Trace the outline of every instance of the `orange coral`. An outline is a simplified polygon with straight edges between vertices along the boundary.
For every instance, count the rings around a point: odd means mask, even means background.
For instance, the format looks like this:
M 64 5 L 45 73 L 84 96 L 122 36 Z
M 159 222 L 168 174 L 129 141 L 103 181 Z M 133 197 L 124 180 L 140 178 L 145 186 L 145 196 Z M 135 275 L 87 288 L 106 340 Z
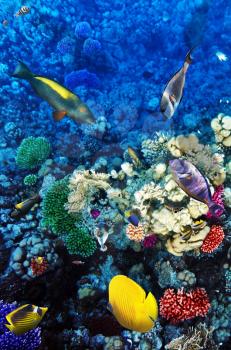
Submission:
M 32 258 L 30 267 L 31 267 L 33 275 L 34 275 L 38 276 L 43 274 L 47 269 L 48 268 L 48 264 L 47 260 L 43 257 L 35 257 L 37 258 Z
M 137 227 L 129 223 L 126 229 L 126 234 L 129 239 L 137 242 L 141 242 L 144 238 L 144 229 L 142 224 L 140 222 Z
M 219 225 L 212 225 L 210 231 L 203 242 L 202 246 L 201 247 L 201 251 L 205 253 L 212 253 L 215 249 L 219 247 L 219 246 L 222 242 L 224 238 L 224 232 L 221 226 Z

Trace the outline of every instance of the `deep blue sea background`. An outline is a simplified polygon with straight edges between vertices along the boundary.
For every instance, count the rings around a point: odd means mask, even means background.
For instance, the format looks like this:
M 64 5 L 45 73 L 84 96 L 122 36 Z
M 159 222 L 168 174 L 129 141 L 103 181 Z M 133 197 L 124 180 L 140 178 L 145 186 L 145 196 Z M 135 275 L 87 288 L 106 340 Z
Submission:
M 102 164 L 103 171 L 119 168 L 128 145 L 139 150 L 144 138 L 153 138 L 157 131 L 170 132 L 176 135 L 195 132 L 204 144 L 209 144 L 215 139 L 210 125 L 211 121 L 220 112 L 230 116 L 231 92 L 231 5 L 228 0 L 163 1 L 153 0 L 62 0 L 37 0 L 31 1 L 1 0 L 0 5 L 0 193 L 1 197 L 0 260 L 1 281 L 0 298 L 8 302 L 49 304 L 55 294 L 55 300 L 45 321 L 41 349 L 145 349 L 133 339 L 133 346 L 126 345 L 103 347 L 103 340 L 88 340 L 100 333 L 108 337 L 121 335 L 121 329 L 115 326 L 115 333 L 110 329 L 107 334 L 107 324 L 113 321 L 106 317 L 97 330 L 96 326 L 107 299 L 105 290 L 100 306 L 94 310 L 95 298 L 91 307 L 87 308 L 88 318 L 93 320 L 86 326 L 82 321 L 85 305 L 77 312 L 72 303 L 74 288 L 83 275 L 94 274 L 94 267 L 105 260 L 100 257 L 90 260 L 76 272 L 70 262 L 70 256 L 57 244 L 56 251 L 62 258 L 62 264 L 44 280 L 21 281 L 20 277 L 12 275 L 9 264 L 12 251 L 23 238 L 24 232 L 35 232 L 41 218 L 40 213 L 34 218 L 32 227 L 18 226 L 8 217 L 13 205 L 32 193 L 23 186 L 23 179 L 28 171 L 19 169 L 15 162 L 16 150 L 24 138 L 30 136 L 47 138 L 52 146 L 52 161 L 45 166 L 59 180 L 82 164 L 89 170 L 100 157 L 107 158 L 108 165 Z M 23 61 L 35 73 L 55 80 L 72 90 L 91 108 L 97 120 L 98 128 L 78 124 L 66 117 L 58 123 L 53 120 L 51 106 L 34 94 L 29 82 L 11 77 L 18 60 Z M 162 92 L 171 77 L 183 64 L 186 54 L 193 47 L 193 64 L 188 68 L 183 98 L 173 118 L 168 121 L 164 120 L 159 109 Z M 163 323 L 155 344 L 150 349 L 163 349 L 177 329 L 167 329 Z M 217 344 L 221 344 L 220 349 L 230 349 L 230 320 L 225 319 L 223 328 L 219 326 L 225 333 L 224 337 L 217 338 Z M 17 17 L 13 16 L 24 4 L 31 9 L 27 15 Z M 178 336 L 192 325 L 186 323 L 181 327 Z M 219 51 L 225 55 L 227 60 L 219 60 Z M 215 260 L 209 266 L 210 279 Z M 204 269 L 197 259 L 196 269 Z M 225 255 L 231 243 L 220 258 Z M 200 281 L 203 286 L 204 274 Z M 60 297 L 56 293 L 60 287 Z M 75 336 L 76 342 L 69 340 Z M 80 24 L 87 21 L 88 26 Z M 111 255 L 116 254 L 112 248 Z M 110 271 L 110 261 L 107 266 Z M 191 264 L 190 258 L 186 263 Z

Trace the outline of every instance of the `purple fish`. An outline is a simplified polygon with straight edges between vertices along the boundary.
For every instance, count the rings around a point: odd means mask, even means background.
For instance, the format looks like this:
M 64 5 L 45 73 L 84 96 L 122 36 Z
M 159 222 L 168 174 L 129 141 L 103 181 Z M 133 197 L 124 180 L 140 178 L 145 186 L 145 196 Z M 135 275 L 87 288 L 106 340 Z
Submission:
M 186 160 L 180 159 L 176 159 L 169 162 L 170 168 L 174 179 L 181 189 L 185 192 L 191 197 L 199 201 L 204 203 L 208 206 L 210 211 L 212 215 L 217 216 L 222 207 L 214 202 L 213 203 L 211 192 L 208 184 L 206 179 L 200 172 L 193 164 Z

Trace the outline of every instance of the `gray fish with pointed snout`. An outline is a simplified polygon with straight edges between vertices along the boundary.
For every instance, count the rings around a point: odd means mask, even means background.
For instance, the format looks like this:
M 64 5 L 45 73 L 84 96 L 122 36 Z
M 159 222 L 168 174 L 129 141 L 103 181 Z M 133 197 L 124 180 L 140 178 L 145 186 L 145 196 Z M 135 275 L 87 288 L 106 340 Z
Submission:
M 161 100 L 160 106 L 160 110 L 163 115 L 166 119 L 170 119 L 174 114 L 177 108 L 181 101 L 183 95 L 183 91 L 185 83 L 185 79 L 186 73 L 190 64 L 192 63 L 192 60 L 191 55 L 192 49 L 187 53 L 184 64 L 179 71 L 177 71 L 167 84 L 164 90 Z

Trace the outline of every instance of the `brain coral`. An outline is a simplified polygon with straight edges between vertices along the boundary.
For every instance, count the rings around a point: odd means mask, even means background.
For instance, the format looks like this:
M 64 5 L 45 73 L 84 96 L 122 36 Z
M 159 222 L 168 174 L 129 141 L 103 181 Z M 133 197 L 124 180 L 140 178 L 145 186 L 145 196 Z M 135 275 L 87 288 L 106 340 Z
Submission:
M 47 159 L 51 151 L 51 147 L 47 139 L 43 137 L 29 137 L 24 139 L 20 145 L 17 150 L 16 161 L 17 165 L 21 168 L 26 169 L 32 169 L 38 166 Z

